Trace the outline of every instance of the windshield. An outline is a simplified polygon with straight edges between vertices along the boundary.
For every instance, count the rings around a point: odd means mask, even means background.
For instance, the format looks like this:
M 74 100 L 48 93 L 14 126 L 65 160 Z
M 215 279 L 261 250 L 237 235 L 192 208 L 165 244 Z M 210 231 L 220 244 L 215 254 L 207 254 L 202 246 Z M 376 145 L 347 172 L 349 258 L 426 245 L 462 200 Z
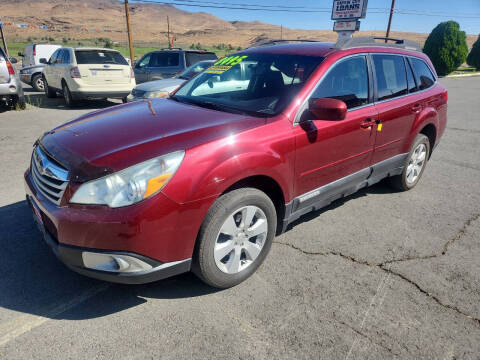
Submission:
M 247 54 L 240 53 L 221 59 L 201 74 L 189 81 L 175 93 L 172 99 L 224 111 L 248 113 L 259 116 L 270 116 L 280 113 L 298 93 L 311 74 L 322 61 L 322 57 L 280 54 Z
M 93 50 L 76 50 L 75 53 L 77 64 L 109 64 L 128 65 L 126 60 L 120 53 L 115 51 Z
M 192 78 L 212 65 L 213 65 L 214 61 L 201 61 L 191 66 L 186 69 L 180 74 L 179 74 L 178 78 L 188 80 Z

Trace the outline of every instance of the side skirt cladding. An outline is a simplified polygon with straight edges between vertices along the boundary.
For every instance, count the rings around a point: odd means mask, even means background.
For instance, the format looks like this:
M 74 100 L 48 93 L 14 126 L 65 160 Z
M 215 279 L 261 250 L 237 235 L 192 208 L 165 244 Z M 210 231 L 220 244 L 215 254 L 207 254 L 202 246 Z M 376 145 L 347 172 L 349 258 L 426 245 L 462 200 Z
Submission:
M 408 153 L 397 155 L 335 181 L 313 190 L 295 198 L 289 203 L 285 205 L 285 216 L 283 220 L 283 224 L 282 233 L 286 230 L 288 224 L 296 220 L 304 214 L 317 210 L 329 205 L 334 201 L 352 194 L 365 187 L 370 186 L 378 182 L 387 177 L 398 175 L 402 173 Z

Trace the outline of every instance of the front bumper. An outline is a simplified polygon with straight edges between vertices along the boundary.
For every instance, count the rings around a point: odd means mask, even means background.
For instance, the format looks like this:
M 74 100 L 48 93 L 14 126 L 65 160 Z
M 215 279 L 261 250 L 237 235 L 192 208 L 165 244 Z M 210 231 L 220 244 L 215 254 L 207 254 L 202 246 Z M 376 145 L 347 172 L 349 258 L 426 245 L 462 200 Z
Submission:
M 29 205 L 33 211 L 34 217 L 45 241 L 61 261 L 72 270 L 83 275 L 106 281 L 129 284 L 148 283 L 190 271 L 193 241 L 179 240 L 174 236 L 175 232 L 185 237 L 185 232 L 180 231 L 174 220 L 178 215 L 178 206 L 160 197 L 164 208 L 173 216 L 162 216 L 162 211 L 153 210 L 158 218 L 152 219 L 151 207 L 156 208 L 159 204 L 149 205 L 145 202 L 138 207 L 133 206 L 128 209 L 101 209 L 89 210 L 64 206 L 57 207 L 42 195 L 33 184 L 29 170 L 25 174 L 25 188 Z M 114 270 L 107 271 L 99 270 L 86 263 L 85 254 L 128 258 L 132 258 L 149 265 L 147 270 L 128 272 Z

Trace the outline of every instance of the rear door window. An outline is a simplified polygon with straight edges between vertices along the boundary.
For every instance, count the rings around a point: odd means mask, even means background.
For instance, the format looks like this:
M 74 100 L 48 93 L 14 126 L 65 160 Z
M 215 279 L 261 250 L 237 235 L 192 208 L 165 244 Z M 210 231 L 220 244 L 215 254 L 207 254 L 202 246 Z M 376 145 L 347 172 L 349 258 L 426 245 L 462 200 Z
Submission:
M 367 104 L 369 96 L 369 89 L 366 57 L 362 56 L 357 56 L 342 61 L 334 66 L 321 81 L 319 85 L 312 95 L 313 98 L 331 98 L 344 101 L 349 109 L 355 108 Z
M 109 64 L 124 65 L 128 65 L 126 59 L 119 53 L 115 51 L 93 50 L 76 50 L 75 55 L 78 65 L 87 64 Z
M 186 52 L 185 55 L 186 61 L 186 65 L 187 67 L 192 65 L 200 61 L 205 60 L 213 60 L 217 59 L 217 56 L 213 53 L 206 53 L 190 52 Z
M 408 93 L 407 82 L 407 78 L 404 61 L 402 56 L 390 55 L 373 55 L 373 60 L 376 80 L 377 96 L 379 101 L 390 99 L 399 96 L 404 95 Z
M 423 90 L 428 88 L 432 86 L 435 82 L 435 78 L 427 64 L 422 60 L 415 58 L 410 58 L 411 63 L 413 68 L 419 89 L 419 90 Z
M 153 53 L 151 57 L 149 66 L 152 67 L 178 67 L 179 65 L 179 53 L 177 52 L 161 52 L 159 53 Z

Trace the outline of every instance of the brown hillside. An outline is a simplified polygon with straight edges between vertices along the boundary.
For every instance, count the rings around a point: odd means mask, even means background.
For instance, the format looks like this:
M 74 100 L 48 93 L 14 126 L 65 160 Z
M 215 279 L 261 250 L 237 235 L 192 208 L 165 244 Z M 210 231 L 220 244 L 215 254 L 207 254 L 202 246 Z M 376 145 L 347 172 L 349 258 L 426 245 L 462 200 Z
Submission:
M 114 41 L 125 42 L 127 38 L 123 3 L 116 0 L 1 0 L 0 17 L 6 24 L 5 29 L 9 40 L 18 40 L 30 37 L 52 37 L 59 41 L 64 37 L 76 39 L 87 39 L 101 37 L 108 37 Z M 167 29 L 166 17 L 169 16 L 171 31 L 175 34 L 178 45 L 186 45 L 199 42 L 204 45 L 213 45 L 222 43 L 245 47 L 261 39 L 280 39 L 280 27 L 258 21 L 251 22 L 237 21 L 229 22 L 204 12 L 187 12 L 170 5 L 154 4 L 131 4 L 131 14 L 134 42 L 155 45 L 165 45 Z M 336 40 L 336 34 L 329 30 L 299 30 L 283 28 L 283 38 L 294 39 L 310 39 L 332 41 Z M 428 34 L 392 32 L 391 36 L 414 40 L 423 44 Z M 361 32 L 361 35 L 384 35 L 384 31 L 378 32 Z M 470 47 L 477 37 L 470 35 L 466 38 Z M 328 28 L 333 25 L 329 22 L 318 25 L 323 28 Z M 17 24 L 26 24 L 29 28 L 19 28 Z M 48 30 L 39 29 L 40 24 L 47 26 Z

